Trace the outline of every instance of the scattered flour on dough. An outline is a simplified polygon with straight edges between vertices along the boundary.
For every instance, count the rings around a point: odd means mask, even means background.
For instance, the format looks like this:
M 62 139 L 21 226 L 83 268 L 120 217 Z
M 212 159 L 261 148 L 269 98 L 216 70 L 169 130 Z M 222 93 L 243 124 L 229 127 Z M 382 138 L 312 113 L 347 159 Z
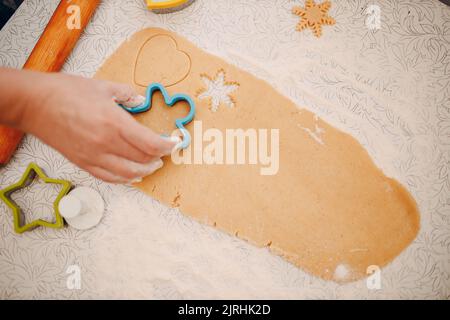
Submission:
M 324 145 L 322 138 L 323 133 L 325 133 L 325 131 L 324 129 L 319 127 L 317 123 L 318 119 L 317 114 L 315 117 L 315 121 L 316 121 L 314 130 L 309 129 L 311 128 L 302 127 L 299 125 L 300 128 L 306 132 L 318 143 L 322 145 Z
M 350 274 L 350 272 L 349 267 L 343 264 L 339 264 L 336 268 L 334 274 L 334 279 L 338 281 L 342 281 L 346 279 Z
M 366 248 L 353 248 L 355 249 L 351 249 L 349 252 L 353 253 L 358 252 L 366 252 L 369 250 Z
M 246 242 L 194 221 L 190 218 L 183 216 L 177 209 L 169 209 L 150 198 L 143 200 L 138 190 L 125 190 L 124 194 L 111 196 L 103 224 L 98 228 L 101 235 L 95 239 L 93 246 L 91 270 L 93 274 L 103 274 L 96 279 L 95 293 L 105 298 L 192 299 L 276 298 L 305 297 L 303 283 L 305 275 L 309 282 L 321 281 L 305 273 L 277 256 L 270 253 L 267 248 L 256 248 Z
M 199 223 L 183 215 L 176 209 L 170 209 L 149 197 L 142 197 L 142 192 L 118 185 L 114 192 L 108 195 L 107 210 L 102 224 L 95 229 L 100 234 L 93 239 L 89 273 L 95 275 L 102 274 L 92 283 L 82 283 L 83 288 L 93 285 L 92 291 L 101 298 L 158 299 L 287 299 L 292 298 L 303 299 L 325 291 L 329 293 L 328 297 L 332 299 L 338 289 L 340 295 L 351 297 L 355 289 L 366 290 L 365 279 L 345 285 L 322 280 L 306 273 L 272 253 L 266 248 L 257 248 L 244 241 Z M 339 281 L 350 275 L 350 271 L 346 265 L 341 264 L 334 271 L 335 279 Z M 81 279 L 89 279 L 88 275 Z

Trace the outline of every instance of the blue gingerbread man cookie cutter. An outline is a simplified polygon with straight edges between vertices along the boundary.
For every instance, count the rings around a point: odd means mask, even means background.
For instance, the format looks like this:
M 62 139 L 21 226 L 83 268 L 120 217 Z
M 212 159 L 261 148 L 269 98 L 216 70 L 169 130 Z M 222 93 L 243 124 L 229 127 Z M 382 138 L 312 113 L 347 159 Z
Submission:
M 128 112 L 132 114 L 137 114 L 145 112 L 151 109 L 152 105 L 152 99 L 153 95 L 156 91 L 160 91 L 163 96 L 166 106 L 172 107 L 178 102 L 184 101 L 188 103 L 189 107 L 189 111 L 188 115 L 183 118 L 176 119 L 175 122 L 176 127 L 179 129 L 183 137 L 183 140 L 177 147 L 181 149 L 185 149 L 190 145 L 191 141 L 191 137 L 188 131 L 184 126 L 188 124 L 194 119 L 195 115 L 195 104 L 191 97 L 185 94 L 177 94 L 170 96 L 165 88 L 162 84 L 158 83 L 153 83 L 148 86 L 146 93 L 146 101 L 142 104 L 135 107 L 127 107 L 121 104 L 118 105 Z

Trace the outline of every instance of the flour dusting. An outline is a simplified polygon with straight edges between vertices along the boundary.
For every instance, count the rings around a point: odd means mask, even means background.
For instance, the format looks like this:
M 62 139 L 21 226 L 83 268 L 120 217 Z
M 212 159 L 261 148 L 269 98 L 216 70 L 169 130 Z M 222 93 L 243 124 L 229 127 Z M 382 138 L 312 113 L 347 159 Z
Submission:
M 338 281 L 343 281 L 349 277 L 350 275 L 350 271 L 347 266 L 343 264 L 339 264 L 336 268 L 334 274 L 334 279 Z
M 302 285 L 297 282 L 287 282 L 287 274 L 292 279 L 304 277 L 304 272 L 287 263 L 280 258 L 270 253 L 267 248 L 257 248 L 243 241 L 196 222 L 184 216 L 176 209 L 160 210 L 164 206 L 151 199 L 134 198 L 141 192 L 128 190 L 127 195 L 112 196 L 104 222 L 108 227 L 93 245 L 92 262 L 92 271 L 96 274 L 101 273 L 102 277 L 96 281 L 101 294 L 108 298 L 150 298 L 154 299 L 201 298 L 259 298 L 263 297 L 280 298 L 287 298 L 293 295 L 302 296 Z M 243 276 L 247 279 L 244 283 Z

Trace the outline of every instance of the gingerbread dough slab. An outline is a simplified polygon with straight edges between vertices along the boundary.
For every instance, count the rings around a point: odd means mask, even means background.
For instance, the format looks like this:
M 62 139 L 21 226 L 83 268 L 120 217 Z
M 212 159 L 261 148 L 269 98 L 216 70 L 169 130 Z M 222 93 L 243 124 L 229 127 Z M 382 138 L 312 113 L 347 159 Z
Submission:
M 260 246 L 269 246 L 271 250 L 302 269 L 321 278 L 345 282 L 365 277 L 369 266 L 385 266 L 413 241 L 419 229 L 419 214 L 414 200 L 398 182 L 385 176 L 374 164 L 365 150 L 353 137 L 336 129 L 306 110 L 300 108 L 279 93 L 268 84 L 214 56 L 203 51 L 178 35 L 161 29 L 151 28 L 139 32 L 121 46 L 105 63 L 96 74 L 96 78 L 133 84 L 144 95 L 146 85 L 158 81 L 166 86 L 169 94 L 186 93 L 194 97 L 197 107 L 196 122 L 186 126 L 192 136 L 191 155 L 201 155 L 213 141 L 194 134 L 194 130 L 205 132 L 213 128 L 225 133 L 227 129 L 256 129 L 279 130 L 279 165 L 275 175 L 262 175 L 262 163 L 226 164 L 210 164 L 194 159 L 192 164 L 176 164 L 167 158 L 164 167 L 153 175 L 146 178 L 137 187 L 169 206 L 177 206 L 184 214 Z M 174 108 L 165 107 L 161 94 L 157 93 L 153 98 L 152 110 L 137 116 L 138 121 L 158 132 L 172 133 L 174 119 L 184 116 L 187 111 L 182 101 Z M 276 137 L 269 134 L 269 152 Z M 223 142 L 223 153 L 227 145 Z

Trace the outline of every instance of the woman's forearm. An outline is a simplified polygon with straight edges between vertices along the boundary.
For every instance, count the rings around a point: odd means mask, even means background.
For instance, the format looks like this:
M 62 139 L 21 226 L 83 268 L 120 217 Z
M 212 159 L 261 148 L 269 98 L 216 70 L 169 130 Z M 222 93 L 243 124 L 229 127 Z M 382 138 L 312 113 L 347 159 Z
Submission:
M 152 173 L 162 166 L 161 156 L 170 154 L 175 143 L 153 132 L 139 123 L 130 115 L 117 105 L 115 101 L 128 101 L 138 95 L 131 86 L 56 73 L 51 74 L 0 68 L 0 123 L 20 129 L 35 136 L 60 152 L 78 166 L 87 170 L 95 176 L 109 182 L 126 183 Z
M 48 92 L 41 83 L 47 81 L 46 77 L 41 74 L 36 72 L 6 68 L 0 68 L 0 124 L 2 124 L 22 129 L 25 125 L 25 119 L 28 115 L 33 113 L 31 109 L 39 105 L 39 100 L 43 99 Z

